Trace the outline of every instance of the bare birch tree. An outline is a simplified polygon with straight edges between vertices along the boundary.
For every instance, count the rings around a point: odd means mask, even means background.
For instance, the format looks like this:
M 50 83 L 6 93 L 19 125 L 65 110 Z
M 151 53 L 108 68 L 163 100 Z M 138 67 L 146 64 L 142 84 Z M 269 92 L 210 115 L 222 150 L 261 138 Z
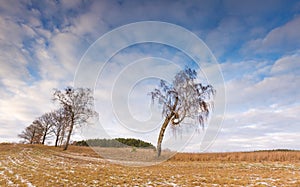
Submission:
M 87 123 L 90 118 L 97 116 L 97 114 L 94 110 L 93 105 L 94 100 L 91 89 L 79 88 L 74 88 L 68 87 L 63 91 L 59 90 L 55 90 L 53 96 L 54 96 L 53 100 L 58 102 L 62 107 L 65 111 L 70 121 L 68 126 L 68 130 L 66 143 L 64 149 L 65 150 L 67 150 L 70 140 L 74 127 L 75 126 L 79 126 Z
M 199 125 L 203 127 L 205 122 L 212 110 L 213 106 L 213 96 L 216 92 L 211 85 L 204 86 L 200 83 L 196 83 L 197 75 L 197 71 L 187 68 L 183 70 L 176 74 L 172 84 L 168 84 L 165 80 L 161 80 L 159 87 L 150 93 L 152 97 L 153 102 L 157 99 L 158 104 L 162 106 L 162 114 L 165 119 L 161 127 L 157 143 L 157 156 L 159 157 L 161 154 L 161 146 L 165 131 L 170 123 L 173 127 L 179 126 L 183 121 L 189 119 L 196 120 Z
M 63 108 L 61 108 L 57 110 L 52 112 L 53 124 L 52 132 L 55 136 L 55 147 L 61 145 L 65 137 L 65 132 L 67 128 L 68 124 L 69 126 L 70 121 L 66 112 Z
M 44 144 L 47 137 L 51 132 L 52 134 L 52 131 L 51 130 L 54 124 L 54 120 L 52 112 L 49 112 L 42 115 L 42 116 L 37 119 L 41 125 L 43 133 L 42 140 L 42 142 L 40 143 Z

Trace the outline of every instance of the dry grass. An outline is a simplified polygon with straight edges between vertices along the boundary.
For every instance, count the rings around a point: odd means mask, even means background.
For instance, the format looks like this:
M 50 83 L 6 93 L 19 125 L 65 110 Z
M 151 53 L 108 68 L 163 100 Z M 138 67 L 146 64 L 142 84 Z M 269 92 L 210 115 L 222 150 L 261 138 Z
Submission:
M 77 147 L 71 147 L 67 152 L 57 148 L 35 145 L 36 146 L 24 145 L 0 145 L 0 186 L 107 186 L 300 186 L 300 170 L 299 153 L 295 152 L 276 152 L 268 154 L 266 153 L 233 153 L 211 154 L 178 154 L 169 161 L 156 165 L 145 167 L 128 167 L 110 163 L 102 159 L 89 148 Z M 265 158 L 264 161 L 254 159 Z
M 202 154 L 196 153 L 179 153 L 174 156 L 169 160 L 176 161 L 235 161 L 242 162 L 240 161 L 255 162 L 265 162 L 269 161 L 274 162 L 300 162 L 300 151 L 261 151 L 259 152 L 242 152 L 220 153 L 200 153 Z

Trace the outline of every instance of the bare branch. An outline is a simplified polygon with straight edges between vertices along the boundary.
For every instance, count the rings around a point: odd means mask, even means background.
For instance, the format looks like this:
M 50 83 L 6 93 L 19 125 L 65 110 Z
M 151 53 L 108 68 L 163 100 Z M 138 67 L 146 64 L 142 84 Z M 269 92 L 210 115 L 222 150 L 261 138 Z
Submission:
M 166 82 L 162 80 L 160 82 L 159 88 L 154 89 L 154 91 L 150 93 L 152 97 L 152 103 L 156 100 L 158 101 L 158 104 L 162 106 L 162 115 L 166 118 L 163 127 L 164 129 L 161 129 L 160 136 L 162 136 L 165 129 L 169 122 L 170 122 L 174 128 L 182 123 L 186 120 L 197 120 L 198 124 L 203 127 L 213 108 L 213 97 L 216 92 L 211 85 L 204 86 L 200 83 L 194 83 L 197 77 L 197 73 L 194 69 L 187 68 L 181 71 L 176 74 L 174 79 L 171 85 Z M 161 146 L 162 137 L 159 137 L 158 146 L 159 151 Z M 158 151 L 158 157 L 161 153 Z
M 66 142 L 65 150 L 67 149 L 74 126 L 80 126 L 86 124 L 90 118 L 98 116 L 97 112 L 95 112 L 93 108 L 94 106 L 93 104 L 94 100 L 91 89 L 85 88 L 75 88 L 67 87 L 64 91 L 56 90 L 55 91 L 53 95 L 54 96 L 53 100 L 58 102 L 61 106 L 65 112 L 65 114 L 67 117 L 69 121 L 67 141 Z

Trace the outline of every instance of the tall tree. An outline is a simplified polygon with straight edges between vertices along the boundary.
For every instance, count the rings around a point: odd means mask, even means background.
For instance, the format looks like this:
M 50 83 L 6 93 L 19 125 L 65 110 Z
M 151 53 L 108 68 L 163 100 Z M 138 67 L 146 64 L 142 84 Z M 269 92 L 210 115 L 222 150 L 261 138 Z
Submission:
M 197 75 L 197 71 L 187 68 L 181 71 L 176 74 L 172 84 L 168 84 L 165 80 L 161 80 L 159 87 L 150 93 L 152 97 L 153 102 L 157 99 L 158 104 L 162 106 L 162 114 L 165 118 L 160 130 L 157 143 L 157 156 L 159 157 L 161 154 L 161 146 L 165 131 L 169 124 L 175 127 L 181 124 L 185 120 L 189 119 L 197 122 L 200 126 L 204 126 L 205 121 L 209 115 L 213 107 L 213 96 L 216 92 L 211 85 L 204 86 L 200 83 L 196 83 Z
M 18 136 L 19 137 L 25 140 L 25 142 L 27 142 L 31 144 L 37 144 L 41 143 L 42 138 L 43 134 L 43 130 L 42 126 L 38 120 L 36 120 L 32 122 L 33 123 L 24 129 Z
M 93 104 L 94 100 L 91 89 L 85 88 L 75 88 L 67 87 L 64 91 L 59 90 L 55 90 L 53 96 L 54 96 L 53 100 L 59 102 L 62 107 L 65 111 L 70 121 L 68 128 L 67 140 L 65 145 L 64 150 L 67 150 L 70 140 L 74 127 L 75 126 L 79 126 L 87 123 L 89 119 L 97 115 L 93 108 Z

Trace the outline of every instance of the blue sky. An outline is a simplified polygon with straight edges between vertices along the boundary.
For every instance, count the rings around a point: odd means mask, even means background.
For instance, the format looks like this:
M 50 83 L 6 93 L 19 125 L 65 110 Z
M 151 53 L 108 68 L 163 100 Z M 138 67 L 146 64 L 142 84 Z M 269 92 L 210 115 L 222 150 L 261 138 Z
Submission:
M 256 0 L 168 1 L 83 1 L 79 0 L 45 1 L 0 1 L 0 141 L 18 141 L 17 135 L 36 118 L 44 113 L 52 110 L 56 107 L 51 101 L 52 88 L 63 88 L 68 85 L 73 85 L 76 70 L 82 57 L 90 46 L 100 37 L 104 34 L 123 25 L 143 21 L 160 21 L 175 24 L 185 28 L 198 36 L 213 53 L 220 65 L 226 90 L 226 111 L 221 129 L 215 142 L 207 151 L 232 151 L 283 148 L 300 149 L 300 118 L 298 114 L 300 110 L 300 92 L 298 88 L 300 81 L 300 1 L 270 0 L 261 1 Z M 183 67 L 190 59 L 176 50 L 165 46 L 143 44 L 130 47 L 112 58 L 103 82 L 98 82 L 95 97 L 98 101 L 109 102 L 110 94 L 100 89 L 111 84 L 110 76 L 116 75 L 125 61 L 132 61 L 152 56 L 156 56 L 175 62 Z M 147 117 L 147 112 L 138 113 L 142 107 L 148 106 L 148 101 L 146 97 L 138 97 L 134 91 L 130 93 L 138 100 L 140 105 L 133 103 L 132 112 L 139 118 Z M 198 151 L 198 141 L 192 141 L 183 149 L 189 151 Z M 113 135 L 131 136 L 131 133 L 114 128 L 119 130 L 110 130 Z M 108 127 L 117 122 L 109 122 L 109 115 L 103 111 L 103 118 Z M 145 82 L 136 87 L 147 92 L 149 82 Z M 152 70 L 166 70 L 157 63 L 153 63 Z M 153 131 L 153 135 L 144 138 L 154 143 L 157 137 Z M 74 137 L 80 138 L 77 131 Z M 176 71 L 167 68 L 169 72 Z M 170 141 L 175 140 L 170 136 Z

